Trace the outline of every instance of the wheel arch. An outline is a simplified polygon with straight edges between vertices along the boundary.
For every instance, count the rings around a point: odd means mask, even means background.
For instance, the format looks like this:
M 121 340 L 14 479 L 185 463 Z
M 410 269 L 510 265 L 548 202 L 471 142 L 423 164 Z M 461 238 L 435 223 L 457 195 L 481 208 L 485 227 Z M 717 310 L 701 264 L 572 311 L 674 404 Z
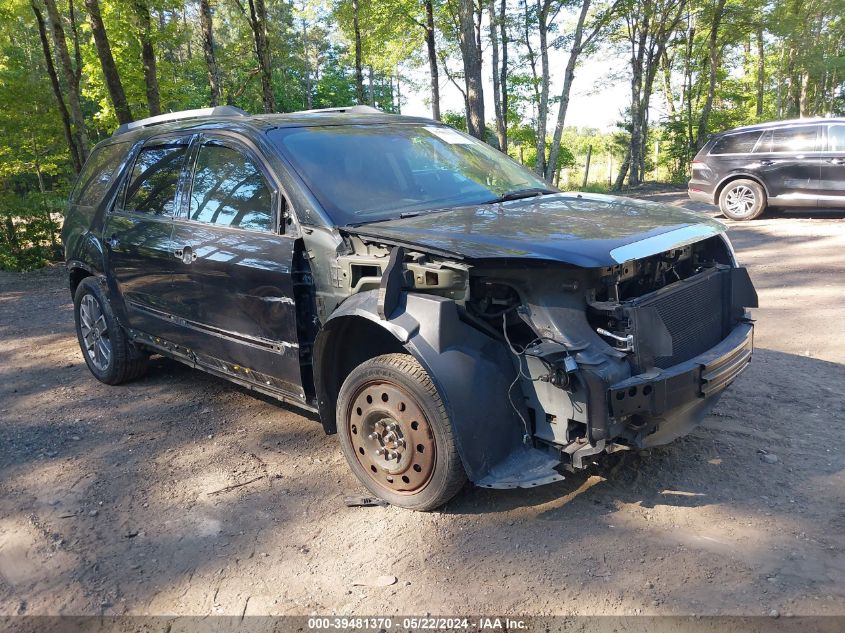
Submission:
M 314 377 L 315 389 L 322 426 L 327 434 L 336 433 L 336 403 L 342 384 L 356 366 L 380 355 L 392 353 L 408 353 L 407 349 L 397 335 L 371 319 L 359 314 L 349 313 L 332 317 L 320 331 L 315 340 L 314 357 Z
M 762 188 L 766 198 L 766 202 L 768 202 L 769 192 L 763 180 L 755 175 L 747 173 L 731 173 L 718 183 L 714 192 L 714 204 L 718 206 L 722 192 L 727 185 L 737 180 L 744 179 L 754 181 Z
M 336 399 L 343 381 L 357 364 L 384 353 L 400 352 L 414 356 L 427 373 L 437 389 L 451 422 L 459 455 L 469 479 L 487 487 L 526 487 L 562 478 L 551 468 L 559 462 L 524 443 L 525 428 L 522 422 L 528 417 L 520 387 L 515 383 L 516 369 L 512 357 L 504 344 L 461 320 L 457 305 L 453 300 L 434 295 L 401 292 L 395 308 L 384 319 L 378 316 L 378 290 L 352 295 L 338 307 L 320 331 L 315 342 L 314 365 L 315 388 L 323 427 L 329 433 L 336 433 Z
M 69 286 L 72 298 L 75 297 L 76 291 L 83 279 L 94 276 L 94 273 L 86 267 L 79 265 L 81 266 L 73 266 L 69 268 L 68 277 Z

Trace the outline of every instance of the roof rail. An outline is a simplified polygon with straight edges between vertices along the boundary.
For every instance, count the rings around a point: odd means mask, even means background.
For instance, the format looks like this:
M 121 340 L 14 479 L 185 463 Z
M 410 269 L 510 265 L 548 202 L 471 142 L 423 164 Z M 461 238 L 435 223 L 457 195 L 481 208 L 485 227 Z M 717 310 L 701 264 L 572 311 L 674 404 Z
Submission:
M 239 108 L 232 106 L 219 106 L 210 108 L 196 109 L 167 113 L 134 121 L 120 125 L 112 136 L 115 136 L 129 132 L 136 129 L 182 120 L 207 117 L 224 117 L 247 116 L 247 113 Z
M 382 110 L 366 105 L 352 105 L 354 106 L 342 107 L 336 107 L 298 111 L 295 114 L 338 113 L 361 114 L 385 114 Z

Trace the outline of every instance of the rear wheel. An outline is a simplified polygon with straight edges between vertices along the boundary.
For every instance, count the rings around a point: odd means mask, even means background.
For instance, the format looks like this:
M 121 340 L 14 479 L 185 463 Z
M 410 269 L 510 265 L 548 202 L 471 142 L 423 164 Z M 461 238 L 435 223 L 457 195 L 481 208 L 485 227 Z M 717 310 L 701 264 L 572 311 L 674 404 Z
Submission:
M 765 211 L 767 202 L 765 192 L 759 183 L 748 179 L 738 179 L 727 184 L 721 192 L 719 199 L 719 206 L 722 213 L 727 217 L 733 220 L 740 221 L 752 220 L 760 216 Z
M 87 365 L 92 374 L 99 380 L 107 384 L 116 385 L 133 379 L 141 375 L 146 367 L 147 355 L 139 351 L 131 344 L 122 328 L 114 316 L 106 296 L 94 278 L 88 277 L 80 282 L 74 296 L 74 309 L 78 341 Z
M 353 370 L 343 384 L 338 398 L 337 423 L 343 452 L 354 473 L 370 492 L 394 505 L 415 510 L 428 510 L 436 508 L 451 499 L 466 482 L 466 476 L 456 448 L 451 424 L 442 401 L 428 374 L 412 356 L 405 354 L 388 354 L 366 361 Z

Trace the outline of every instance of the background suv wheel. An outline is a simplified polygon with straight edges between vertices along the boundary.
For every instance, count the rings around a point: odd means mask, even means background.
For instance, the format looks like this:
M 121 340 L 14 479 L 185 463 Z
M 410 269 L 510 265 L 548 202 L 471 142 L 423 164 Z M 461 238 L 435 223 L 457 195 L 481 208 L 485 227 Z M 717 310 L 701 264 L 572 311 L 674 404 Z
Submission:
M 78 341 L 84 358 L 89 369 L 94 376 L 103 383 L 114 385 L 131 380 L 141 375 L 146 368 L 147 356 L 132 345 L 116 318 L 104 293 L 95 279 L 89 276 L 81 281 L 74 296 L 74 311 Z
M 760 216 L 766 210 L 766 197 L 763 188 L 755 181 L 747 179 L 738 179 L 727 184 L 721 192 L 719 199 L 719 206 L 722 213 L 730 219 L 738 221 L 752 220 Z

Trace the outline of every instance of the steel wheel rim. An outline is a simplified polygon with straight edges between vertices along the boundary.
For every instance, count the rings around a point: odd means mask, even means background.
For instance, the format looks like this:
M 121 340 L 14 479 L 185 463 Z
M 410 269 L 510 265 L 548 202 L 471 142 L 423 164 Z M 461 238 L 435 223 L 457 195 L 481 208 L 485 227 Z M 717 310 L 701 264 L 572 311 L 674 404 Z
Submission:
M 735 215 L 743 216 L 751 214 L 756 203 L 756 197 L 752 189 L 745 185 L 740 185 L 729 190 L 726 196 L 726 205 L 728 210 Z
M 370 480 L 380 487 L 392 493 L 406 495 L 418 493 L 430 483 L 436 464 L 436 444 L 431 425 L 421 406 L 411 395 L 394 383 L 379 380 L 365 383 L 356 393 L 347 412 L 347 431 L 357 461 Z
M 105 371 L 111 362 L 112 348 L 105 316 L 98 300 L 92 294 L 85 294 L 80 304 L 80 326 L 83 343 L 83 348 L 88 359 L 99 371 Z

